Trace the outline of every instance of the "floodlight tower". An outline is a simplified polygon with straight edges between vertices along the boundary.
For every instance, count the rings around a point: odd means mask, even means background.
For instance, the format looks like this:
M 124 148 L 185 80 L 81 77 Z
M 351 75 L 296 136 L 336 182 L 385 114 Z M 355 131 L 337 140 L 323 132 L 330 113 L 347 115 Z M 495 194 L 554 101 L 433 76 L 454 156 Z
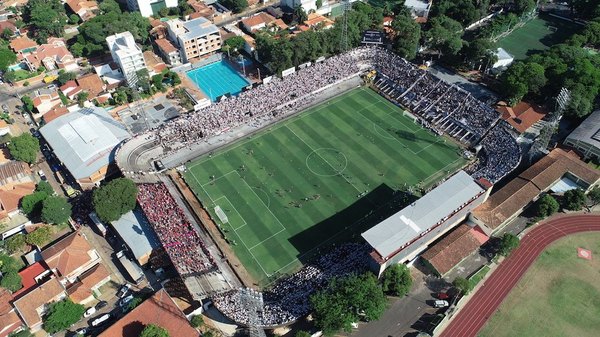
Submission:
M 249 288 L 242 288 L 239 295 L 243 306 L 248 314 L 248 318 L 249 337 L 266 337 L 264 330 L 260 326 L 259 318 L 258 313 L 262 312 L 264 303 L 262 293 Z
M 348 35 L 348 17 L 347 13 L 351 6 L 350 4 L 350 0 L 342 0 L 341 4 L 343 12 L 342 25 L 342 29 L 340 41 L 340 48 L 341 52 L 345 52 L 349 48 Z
M 569 89 L 563 87 L 560 91 L 555 100 L 555 110 L 551 114 L 546 124 L 541 131 L 532 150 L 532 155 L 536 155 L 538 153 L 545 153 L 552 137 L 554 133 L 571 98 Z

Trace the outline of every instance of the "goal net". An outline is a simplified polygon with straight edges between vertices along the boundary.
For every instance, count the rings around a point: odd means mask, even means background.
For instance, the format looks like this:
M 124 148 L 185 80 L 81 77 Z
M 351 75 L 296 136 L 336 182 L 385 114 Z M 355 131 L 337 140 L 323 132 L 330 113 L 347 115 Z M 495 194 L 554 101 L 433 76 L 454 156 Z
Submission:
M 221 222 L 224 224 L 227 224 L 228 222 L 228 218 L 227 216 L 221 208 L 220 206 L 216 206 L 214 209 L 216 214 Z

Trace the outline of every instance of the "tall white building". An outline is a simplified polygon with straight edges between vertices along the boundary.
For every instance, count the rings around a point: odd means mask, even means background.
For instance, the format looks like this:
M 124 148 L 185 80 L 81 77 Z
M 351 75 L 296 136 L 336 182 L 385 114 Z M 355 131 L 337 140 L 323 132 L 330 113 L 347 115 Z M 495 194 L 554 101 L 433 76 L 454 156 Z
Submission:
M 130 11 L 139 11 L 143 17 L 149 17 L 158 14 L 159 11 L 164 8 L 172 8 L 178 6 L 178 0 L 127 0 L 127 4 Z
M 129 86 L 133 87 L 137 82 L 137 77 L 136 72 L 142 69 L 147 69 L 141 48 L 136 43 L 131 33 L 127 31 L 106 37 L 106 39 L 113 59 L 119 66 L 124 74 Z
M 307 13 L 312 10 L 316 10 L 317 9 L 316 4 L 316 0 L 281 0 L 281 4 L 291 8 L 294 8 L 299 5 L 302 6 L 303 10 Z M 325 2 L 327 1 L 322 1 Z
M 175 19 L 167 21 L 169 38 L 176 43 L 179 48 L 181 54 L 182 62 L 187 63 L 195 59 L 212 53 L 220 49 L 222 41 L 219 30 L 212 22 L 203 17 L 199 17 L 188 21 L 183 21 L 179 19 Z

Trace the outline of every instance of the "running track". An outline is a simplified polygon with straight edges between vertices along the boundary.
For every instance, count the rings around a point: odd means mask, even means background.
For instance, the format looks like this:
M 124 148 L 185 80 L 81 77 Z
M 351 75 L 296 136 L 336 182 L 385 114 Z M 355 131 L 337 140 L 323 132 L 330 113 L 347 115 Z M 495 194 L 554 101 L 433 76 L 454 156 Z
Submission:
M 475 337 L 479 331 L 493 314 L 508 294 L 539 255 L 549 244 L 567 235 L 581 232 L 600 231 L 600 215 L 578 215 L 552 219 L 539 225 L 522 238 L 520 246 L 505 260 L 496 269 L 462 309 L 451 321 L 441 336 L 446 337 Z

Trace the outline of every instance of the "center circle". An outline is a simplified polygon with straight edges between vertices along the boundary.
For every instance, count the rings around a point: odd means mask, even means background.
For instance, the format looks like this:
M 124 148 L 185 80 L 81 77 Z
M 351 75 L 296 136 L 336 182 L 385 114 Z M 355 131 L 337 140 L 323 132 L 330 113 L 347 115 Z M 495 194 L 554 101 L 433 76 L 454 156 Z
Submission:
M 344 153 L 334 148 L 320 148 L 311 152 L 306 159 L 306 166 L 314 175 L 325 177 L 331 177 L 339 175 L 346 169 L 348 161 Z

